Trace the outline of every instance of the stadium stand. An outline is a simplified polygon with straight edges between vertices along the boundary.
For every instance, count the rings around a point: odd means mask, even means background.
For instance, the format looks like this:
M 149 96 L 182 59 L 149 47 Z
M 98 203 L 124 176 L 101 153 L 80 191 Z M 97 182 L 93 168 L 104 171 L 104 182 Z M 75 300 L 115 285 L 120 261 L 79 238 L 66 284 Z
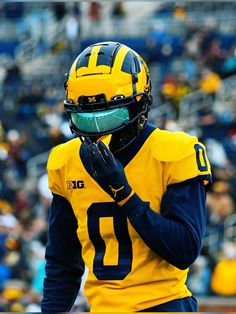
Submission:
M 213 282 L 216 266 L 225 259 L 232 264 L 231 269 L 235 271 L 236 250 L 234 246 L 236 235 L 236 113 L 235 108 L 236 96 L 235 92 L 236 78 L 236 22 L 235 18 L 236 2 L 185 2 L 180 5 L 173 2 L 137 2 L 133 3 L 123 2 L 123 13 L 120 17 L 114 16 L 114 2 L 99 2 L 99 17 L 93 20 L 90 13 L 90 1 L 72 3 L 56 2 L 2 2 L 0 6 L 0 179 L 0 311 L 38 312 L 42 289 L 42 279 L 44 275 L 44 255 L 47 233 L 47 215 L 51 197 L 47 185 L 45 166 L 49 151 L 55 145 L 71 138 L 68 123 L 63 110 L 63 80 L 71 61 L 84 47 L 96 41 L 107 39 L 121 41 L 144 55 L 150 67 L 154 91 L 159 91 L 154 96 L 155 103 L 150 114 L 151 121 L 160 127 L 172 130 L 184 130 L 199 137 L 206 144 L 213 169 L 214 182 L 208 194 L 208 224 L 201 254 L 191 267 L 188 282 L 194 294 L 198 297 L 201 311 L 236 311 L 236 292 L 218 291 Z M 75 304 L 73 311 L 89 311 L 88 307 L 82 291 Z

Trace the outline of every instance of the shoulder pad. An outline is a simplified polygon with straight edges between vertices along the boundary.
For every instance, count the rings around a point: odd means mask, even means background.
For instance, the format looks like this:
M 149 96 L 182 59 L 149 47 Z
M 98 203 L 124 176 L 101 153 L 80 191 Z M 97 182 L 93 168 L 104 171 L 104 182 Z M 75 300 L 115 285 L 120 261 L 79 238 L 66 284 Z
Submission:
M 194 178 L 198 180 L 202 180 L 205 185 L 209 183 L 211 179 L 211 168 L 206 152 L 204 145 L 198 141 L 197 137 L 188 135 L 187 133 L 178 131 L 174 132 L 162 130 L 153 132 L 153 141 L 151 144 L 154 158 L 159 161 L 166 163 L 165 168 L 164 174 L 164 179 L 167 185 L 175 184 L 181 182 Z
M 48 171 L 52 170 L 56 170 L 62 167 L 63 167 L 69 158 L 73 153 L 74 155 L 77 149 L 77 153 L 81 144 L 80 139 L 76 138 L 65 143 L 55 146 L 50 152 L 47 164 L 47 169 Z
M 181 131 L 169 131 L 157 129 L 151 134 L 151 141 L 152 149 L 154 153 L 154 158 L 155 158 L 161 161 L 166 161 L 168 162 L 181 160 L 194 153 L 195 154 L 194 146 L 198 141 L 197 137 L 193 136 Z

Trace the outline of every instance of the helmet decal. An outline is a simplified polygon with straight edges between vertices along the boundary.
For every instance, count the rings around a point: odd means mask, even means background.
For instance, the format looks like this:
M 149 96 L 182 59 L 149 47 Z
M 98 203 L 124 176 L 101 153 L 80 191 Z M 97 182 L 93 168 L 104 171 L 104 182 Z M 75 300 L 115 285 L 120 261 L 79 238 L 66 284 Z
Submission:
M 136 60 L 137 58 L 135 54 L 130 50 L 126 55 L 123 62 L 122 66 L 121 71 L 128 73 L 133 73 L 140 72 L 140 65 L 138 61 Z M 132 67 L 129 66 L 132 65 Z
M 117 45 L 118 44 L 115 44 L 111 45 L 107 46 L 109 47 L 103 46 L 102 45 L 99 51 L 96 65 L 98 66 L 101 65 L 106 65 L 110 67 L 112 67 L 117 53 L 121 46 Z
M 92 47 L 89 47 L 87 48 L 78 56 L 76 66 L 76 72 L 79 68 L 83 67 L 87 67 L 88 66 L 89 58 L 90 54 L 91 56 Z
M 101 65 L 104 65 L 112 68 L 116 59 L 116 56 L 118 52 L 124 45 L 109 42 L 110 45 L 101 43 L 99 47 L 98 43 L 87 48 L 78 56 L 75 69 L 76 71 L 83 67 L 91 67 L 91 64 L 95 68 Z M 121 65 L 121 71 L 128 73 L 133 73 L 140 72 L 141 70 L 140 62 L 135 54 L 132 50 L 127 50 L 129 51 L 125 51 L 125 55 L 123 61 Z M 132 67 L 129 66 L 132 65 Z
M 118 51 L 121 47 L 122 46 L 116 43 L 109 42 L 109 46 L 107 43 L 101 43 L 100 45 L 96 44 L 91 46 L 87 48 L 78 56 L 76 66 L 76 72 L 79 68 L 83 67 L 87 67 L 92 64 L 96 67 L 101 65 L 105 65 L 111 68 L 113 65 L 116 55 Z

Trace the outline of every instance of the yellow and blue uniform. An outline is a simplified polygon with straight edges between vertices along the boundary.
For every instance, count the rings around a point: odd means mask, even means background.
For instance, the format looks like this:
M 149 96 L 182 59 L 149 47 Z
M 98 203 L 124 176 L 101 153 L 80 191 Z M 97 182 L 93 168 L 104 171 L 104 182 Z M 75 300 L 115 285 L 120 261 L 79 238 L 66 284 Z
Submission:
M 121 311 L 140 311 L 153 308 L 192 296 L 185 283 L 189 267 L 199 253 L 206 224 L 205 187 L 211 179 L 210 165 L 204 147 L 197 139 L 182 132 L 171 132 L 158 129 L 149 124 L 126 149 L 114 155 L 123 164 L 127 179 L 134 192 L 133 196 L 122 206 L 117 205 L 114 201 L 98 184 L 92 176 L 86 151 L 78 138 L 55 147 L 51 152 L 48 163 L 49 186 L 54 196 L 49 217 L 49 230 L 46 257 L 47 262 L 42 311 L 69 311 L 79 290 L 81 277 L 84 270 L 84 263 L 89 268 L 88 277 L 85 284 L 85 293 L 93 312 Z M 165 307 L 161 310 L 178 311 L 178 307 Z M 187 307 L 184 311 L 190 311 Z

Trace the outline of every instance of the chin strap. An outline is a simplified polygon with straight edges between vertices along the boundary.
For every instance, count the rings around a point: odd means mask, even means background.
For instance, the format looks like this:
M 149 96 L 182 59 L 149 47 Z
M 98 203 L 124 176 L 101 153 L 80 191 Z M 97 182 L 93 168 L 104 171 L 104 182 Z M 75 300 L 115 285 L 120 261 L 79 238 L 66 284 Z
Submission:
M 138 121 L 134 121 L 133 123 L 129 125 L 125 128 L 112 134 L 112 136 L 109 147 L 112 152 L 115 153 L 120 151 L 127 147 L 129 145 L 130 145 L 133 140 L 137 137 L 138 133 Z
M 146 125 L 147 121 L 147 116 L 143 115 L 142 115 L 139 120 L 138 123 L 138 130 L 143 130 Z
M 122 130 L 116 132 L 112 134 L 111 140 L 109 146 L 110 150 L 114 153 L 116 153 L 122 150 L 132 143 L 139 133 L 141 131 L 144 129 L 147 123 L 147 113 L 143 115 L 136 121 L 135 121 Z

